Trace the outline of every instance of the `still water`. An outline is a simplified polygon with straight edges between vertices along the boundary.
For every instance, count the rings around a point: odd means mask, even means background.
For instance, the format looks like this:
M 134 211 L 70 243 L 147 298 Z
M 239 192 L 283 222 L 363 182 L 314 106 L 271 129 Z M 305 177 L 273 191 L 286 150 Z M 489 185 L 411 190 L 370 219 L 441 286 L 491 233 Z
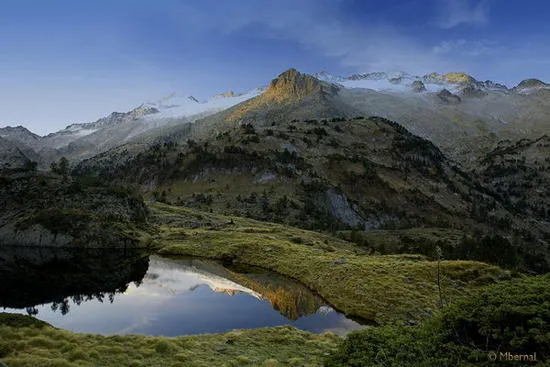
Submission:
M 334 310 L 320 297 L 298 282 L 266 270 L 245 266 L 228 266 L 214 261 L 192 258 L 168 258 L 126 250 L 115 251 L 20 248 L 5 248 L 0 248 L 0 309 L 9 312 L 28 313 L 57 327 L 77 332 L 107 334 L 139 334 L 173 336 L 191 334 L 224 332 L 239 328 L 254 328 L 289 324 L 301 329 L 317 333 L 329 331 L 342 334 L 361 327 L 359 323 Z

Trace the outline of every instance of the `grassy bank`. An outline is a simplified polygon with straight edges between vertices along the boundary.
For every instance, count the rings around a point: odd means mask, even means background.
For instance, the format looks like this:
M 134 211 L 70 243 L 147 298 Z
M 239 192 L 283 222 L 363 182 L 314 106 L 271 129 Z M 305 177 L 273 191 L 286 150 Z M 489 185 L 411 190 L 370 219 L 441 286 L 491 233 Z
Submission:
M 296 279 L 317 292 L 335 307 L 347 314 L 374 321 L 380 324 L 414 324 L 435 313 L 438 308 L 439 296 L 437 284 L 437 263 L 418 255 L 368 255 L 361 247 L 320 233 L 303 230 L 282 225 L 195 211 L 191 209 L 158 204 L 152 209 L 161 226 L 161 235 L 159 239 L 166 246 L 159 252 L 163 254 L 201 256 L 263 267 Z M 509 273 L 496 267 L 474 261 L 442 261 L 441 266 L 443 299 L 448 305 L 463 297 L 479 286 L 493 283 L 510 277 Z
M 337 351 L 327 359 L 327 367 L 383 367 L 450 366 L 472 367 L 477 366 L 550 366 L 550 275 L 526 277 L 482 288 L 473 295 L 462 300 L 444 310 L 441 315 L 416 327 L 406 327 L 386 326 L 361 330 L 351 333 Z
M 130 335 L 105 336 L 86 334 L 78 334 L 54 328 L 28 316 L 0 313 L 0 360 L 11 367 L 47 367 L 126 366 L 208 367 L 219 366 L 321 366 L 324 359 L 342 342 L 340 338 L 331 334 L 319 335 L 312 334 L 290 327 L 280 327 L 246 330 L 236 330 L 228 333 L 177 337 L 171 338 Z

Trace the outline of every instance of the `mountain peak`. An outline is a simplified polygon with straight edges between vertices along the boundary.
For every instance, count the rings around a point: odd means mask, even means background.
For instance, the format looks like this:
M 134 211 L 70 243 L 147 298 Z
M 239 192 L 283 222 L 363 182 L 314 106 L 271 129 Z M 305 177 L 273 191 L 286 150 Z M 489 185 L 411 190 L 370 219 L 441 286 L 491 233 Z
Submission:
M 463 72 L 450 72 L 445 74 L 431 73 L 424 76 L 423 79 L 429 81 L 433 81 L 446 82 L 452 84 L 468 84 L 475 83 L 476 79 L 469 75 Z
M 531 79 L 526 79 L 520 82 L 520 83 L 515 87 L 519 89 L 526 88 L 535 88 L 546 87 L 550 86 L 549 84 L 545 83 L 538 79 L 530 78 Z
M 443 77 L 447 82 L 455 84 L 468 84 L 476 82 L 476 79 L 469 75 L 463 72 L 449 72 L 451 73 L 444 74 Z
M 295 69 L 291 68 L 282 73 L 276 78 L 272 80 L 267 90 L 264 94 L 266 98 L 278 101 L 281 101 L 289 99 L 300 99 L 308 95 L 321 92 L 321 82 L 313 76 L 300 73 Z
M 315 99 L 318 106 L 324 106 L 328 96 L 335 95 L 338 91 L 338 87 L 334 85 L 320 80 L 311 75 L 300 73 L 296 69 L 292 68 L 285 71 L 271 81 L 265 92 L 254 98 L 247 101 L 243 104 L 238 106 L 228 115 L 227 120 L 232 121 L 239 119 L 250 112 L 258 111 L 268 106 L 268 108 L 289 108 L 284 106 L 288 104 L 299 104 L 310 98 Z
M 35 140 L 41 138 L 37 135 L 26 128 L 20 125 L 14 127 L 10 126 L 5 126 L 7 127 L 0 128 L 0 137 L 8 138 L 15 138 L 24 141 L 28 139 Z

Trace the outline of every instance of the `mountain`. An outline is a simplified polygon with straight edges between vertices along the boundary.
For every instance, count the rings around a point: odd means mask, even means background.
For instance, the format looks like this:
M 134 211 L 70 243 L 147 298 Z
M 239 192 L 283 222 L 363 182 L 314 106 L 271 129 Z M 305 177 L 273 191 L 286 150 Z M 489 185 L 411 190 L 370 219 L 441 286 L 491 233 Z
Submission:
M 317 75 L 320 79 L 334 83 L 340 87 L 339 98 L 349 106 L 365 115 L 378 115 L 399 122 L 412 132 L 432 141 L 452 158 L 471 168 L 485 152 L 495 148 L 498 141 L 503 139 L 536 138 L 547 132 L 549 125 L 547 117 L 550 112 L 550 105 L 548 101 L 549 85 L 537 80 L 527 80 L 512 88 L 490 81 L 479 81 L 464 73 L 428 74 L 421 77 L 403 73 L 380 73 L 358 74 L 346 78 L 332 76 L 325 73 Z
M 497 147 L 482 158 L 479 164 L 480 168 L 478 173 L 482 181 L 495 192 L 506 206 L 515 208 L 525 217 L 534 221 L 543 222 L 550 227 L 550 190 L 546 183 L 550 182 L 550 139 L 547 134 L 537 139 L 523 139 L 515 141 L 502 141 Z
M 283 119 L 299 119 L 342 116 L 346 114 L 346 110 L 352 111 L 338 99 L 338 87 L 333 84 L 327 83 L 307 74 L 302 74 L 294 69 L 289 69 L 273 79 L 264 93 L 228 110 L 225 120 L 229 122 L 237 121 L 241 123 L 252 121 L 256 124 L 268 124 Z
M 146 227 L 147 209 L 139 196 L 128 188 L 114 187 L 107 184 L 84 178 L 71 180 L 66 172 L 62 175 L 30 170 L 1 169 L 0 174 L 0 242 L 0 246 L 72 247 L 85 248 L 146 247 L 141 238 L 142 230 Z
M 352 75 L 348 77 L 334 76 L 325 71 L 312 75 L 302 74 L 292 68 L 277 76 L 266 88 L 257 88 L 241 95 L 231 91 L 220 94 L 202 102 L 192 96 L 170 95 L 157 101 L 145 103 L 133 110 L 125 113 L 114 113 L 96 122 L 70 125 L 63 130 L 41 138 L 22 128 L 5 128 L 0 131 L 28 155 L 29 150 L 41 155 L 30 159 L 39 161 L 44 166 L 63 155 L 76 162 L 120 145 L 137 141 L 148 143 L 157 137 L 169 134 L 186 134 L 189 129 L 206 134 L 227 124 L 253 123 L 268 125 L 282 120 L 366 116 L 380 116 L 400 123 L 413 133 L 434 142 L 445 154 L 469 168 L 474 168 L 480 157 L 489 150 L 496 148 L 498 141 L 505 139 L 537 138 L 548 131 L 548 122 L 550 85 L 536 79 L 528 79 L 511 88 L 492 81 L 480 81 L 465 73 L 428 74 L 417 76 L 402 72 L 391 73 L 379 72 Z M 183 126 L 194 121 L 202 121 L 195 127 Z M 218 117 L 217 112 L 224 112 L 223 118 Z
M 135 154 L 124 147 L 81 163 L 76 170 L 82 174 L 97 174 L 103 180 L 130 180 L 151 188 L 158 199 L 186 206 L 192 206 L 270 221 L 283 221 L 308 228 L 326 227 L 371 229 L 382 227 L 402 227 L 421 223 L 434 225 L 448 223 L 458 216 L 462 223 L 470 223 L 472 203 L 466 193 L 474 187 L 468 178 L 430 142 L 411 134 L 398 124 L 381 118 L 334 118 L 329 120 L 281 120 L 275 125 L 262 126 L 262 120 L 257 124 L 225 125 L 225 129 L 195 141 L 186 136 L 174 142 L 174 135 L 166 136 L 166 141 Z M 241 111 L 242 105 L 218 115 L 222 122 L 235 111 Z M 249 110 L 240 117 L 248 122 L 249 114 L 256 114 L 256 110 Z M 490 205 L 492 198 L 479 194 Z
M 428 91 L 382 92 L 333 84 L 291 69 L 274 78 L 264 93 L 225 110 L 189 124 L 160 131 L 146 143 L 131 142 L 81 162 L 74 171 L 80 175 L 93 175 L 106 182 L 138 183 L 152 200 L 230 215 L 243 216 L 264 221 L 280 222 L 308 229 L 352 230 L 399 229 L 431 226 L 463 231 L 468 234 L 485 233 L 505 237 L 519 257 L 537 253 L 543 264 L 538 269 L 546 268 L 550 225 L 545 217 L 535 220 L 527 219 L 516 201 L 506 201 L 491 182 L 498 178 L 483 159 L 503 139 L 488 127 L 507 125 L 499 121 L 493 125 L 477 120 L 477 124 L 470 123 L 464 111 L 470 111 L 495 99 L 528 103 L 539 96 L 497 91 L 489 92 L 481 97 L 467 97 L 455 88 L 429 92 L 430 83 L 473 83 L 473 78 L 460 74 L 426 77 Z M 395 122 L 383 117 L 362 117 L 361 111 L 381 112 L 385 111 L 402 116 L 405 122 Z M 526 132 L 516 130 L 514 136 L 531 135 Z M 383 80 L 383 73 L 368 77 Z M 367 80 L 365 76 L 355 76 L 355 80 Z M 412 126 L 423 135 L 410 130 L 406 126 Z
M 182 97 L 173 94 L 154 102 L 147 102 L 128 112 L 114 112 L 109 115 L 94 122 L 68 125 L 65 129 L 41 137 L 20 126 L 0 128 L 0 136 L 12 141 L 32 159 L 47 167 L 49 163 L 63 156 L 67 157 L 72 161 L 79 161 L 127 142 L 149 131 L 188 123 L 238 104 L 261 93 L 264 89 L 258 88 L 247 93 L 237 94 L 233 92 L 217 95 L 206 101 L 201 102 L 192 96 Z
M 16 144 L 4 138 L 0 137 L 0 168 L 22 168 L 27 167 L 30 161 L 28 157 L 22 152 Z
M 36 147 L 41 137 L 33 133 L 24 127 L 22 126 L 18 126 L 14 127 L 8 126 L 9 127 L 0 128 L 0 137 L 10 141 L 20 143 L 28 147 L 32 148 Z

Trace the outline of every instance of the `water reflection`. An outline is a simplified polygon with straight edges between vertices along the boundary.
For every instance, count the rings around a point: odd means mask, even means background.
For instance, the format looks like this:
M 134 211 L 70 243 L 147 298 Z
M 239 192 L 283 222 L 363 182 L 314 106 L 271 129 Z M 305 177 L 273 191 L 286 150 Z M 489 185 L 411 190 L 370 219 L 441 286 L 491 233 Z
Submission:
M 78 252 L 53 249 L 0 249 L 0 275 L 4 281 L 0 286 L 0 307 L 7 307 L 9 312 L 27 312 L 56 326 L 74 331 L 107 334 L 137 333 L 155 335 L 178 335 L 229 331 L 236 328 L 253 328 L 289 324 L 314 332 L 332 331 L 342 333 L 358 328 L 359 324 L 332 309 L 323 299 L 298 282 L 262 269 L 244 266 L 225 266 L 213 261 L 185 258 L 168 258 L 127 251 L 99 250 Z
M 25 308 L 30 315 L 37 315 L 39 311 L 36 306 L 47 303 L 51 303 L 51 309 L 65 315 L 70 311 L 71 304 L 79 306 L 84 302 L 95 300 L 103 303 L 105 299 L 112 303 L 117 293 L 124 293 L 132 281 L 139 286 L 147 272 L 149 260 L 148 254 L 138 250 L 122 249 L 114 249 L 110 250 L 98 249 L 29 248 L 23 247 L 0 247 L 0 307 L 11 308 Z

